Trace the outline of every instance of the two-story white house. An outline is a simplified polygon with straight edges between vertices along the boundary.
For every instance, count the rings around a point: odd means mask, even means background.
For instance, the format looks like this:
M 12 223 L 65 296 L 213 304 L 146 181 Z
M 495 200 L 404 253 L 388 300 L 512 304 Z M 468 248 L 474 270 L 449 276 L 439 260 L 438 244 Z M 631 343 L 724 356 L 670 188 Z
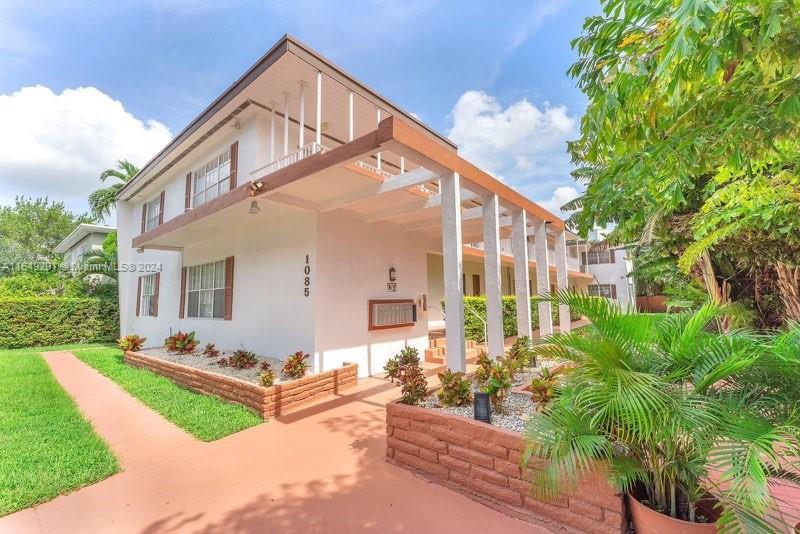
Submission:
M 454 144 L 294 38 L 284 37 L 186 127 L 119 192 L 117 204 L 120 279 L 121 333 L 146 335 L 154 345 L 176 330 L 195 331 L 199 339 L 225 349 L 246 348 L 280 358 L 301 349 L 312 354 L 315 372 L 340 366 L 344 361 L 357 362 L 362 375 L 379 373 L 386 360 L 407 344 L 423 350 L 428 346 L 428 321 L 439 298 L 452 302 L 446 317 L 447 365 L 456 370 L 465 368 L 462 296 L 466 285 L 479 283 L 487 293 L 489 347 L 498 354 L 503 345 L 500 302 L 507 265 L 513 265 L 513 293 L 524 303 L 532 293 L 589 281 L 567 257 L 565 222 L 459 156 Z M 530 314 L 526 304 L 518 311 L 519 332 L 530 333 Z M 482 264 L 480 282 L 474 282 L 465 264 Z M 513 259 L 500 249 L 505 238 L 514 250 Z M 465 245 L 482 241 L 481 251 Z M 553 331 L 546 319 L 541 331 Z
M 81 223 L 57 245 L 54 251 L 63 255 L 63 262 L 72 272 L 76 272 L 79 265 L 90 252 L 102 250 L 103 243 L 109 233 L 113 232 L 115 228 L 107 226 L 84 223 Z

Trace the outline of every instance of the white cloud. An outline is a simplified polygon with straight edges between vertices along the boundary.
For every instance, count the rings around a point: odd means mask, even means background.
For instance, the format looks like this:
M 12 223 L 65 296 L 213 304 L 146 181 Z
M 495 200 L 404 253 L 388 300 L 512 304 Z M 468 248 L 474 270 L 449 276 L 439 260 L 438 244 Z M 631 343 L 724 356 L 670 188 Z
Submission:
M 102 170 L 114 166 L 117 159 L 127 159 L 139 166 L 143 165 L 172 138 L 166 125 L 154 120 L 142 121 L 126 111 L 122 103 L 93 87 L 66 89 L 59 94 L 44 86 L 23 87 L 14 93 L 0 95 L 0 175 L 0 203 L 8 203 L 15 195 L 48 196 L 53 200 L 64 201 L 72 211 L 84 211 L 88 209 L 86 198 L 90 192 L 101 186 L 98 178 Z
M 574 187 L 570 186 L 558 186 L 553 192 L 549 199 L 536 201 L 537 203 L 552 213 L 561 217 L 564 218 L 568 217 L 573 211 L 561 211 L 561 206 L 574 199 L 580 195 L 579 191 Z
M 569 183 L 570 161 L 566 151 L 566 141 L 576 135 L 576 119 L 570 115 L 565 106 L 552 106 L 545 102 L 540 108 L 525 99 L 513 103 L 504 109 L 496 98 L 481 91 L 464 92 L 452 110 L 453 126 L 449 133 L 449 138 L 458 144 L 460 154 L 480 167 L 529 194 L 537 195 L 552 190 L 554 183 Z

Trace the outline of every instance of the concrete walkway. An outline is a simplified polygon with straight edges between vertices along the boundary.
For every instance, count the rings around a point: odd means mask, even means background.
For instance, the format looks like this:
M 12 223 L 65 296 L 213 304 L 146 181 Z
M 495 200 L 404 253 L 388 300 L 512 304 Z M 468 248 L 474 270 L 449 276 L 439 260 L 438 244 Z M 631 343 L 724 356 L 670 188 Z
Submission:
M 44 354 L 57 378 L 121 460 L 124 471 L 101 482 L 0 519 L 0 533 L 172 533 L 181 532 L 226 533 L 260 532 L 303 533 L 395 533 L 547 532 L 494 511 L 446 489 L 425 481 L 384 462 L 385 403 L 398 396 L 398 389 L 381 379 L 362 379 L 356 389 L 212 443 L 197 442 L 68 353 Z

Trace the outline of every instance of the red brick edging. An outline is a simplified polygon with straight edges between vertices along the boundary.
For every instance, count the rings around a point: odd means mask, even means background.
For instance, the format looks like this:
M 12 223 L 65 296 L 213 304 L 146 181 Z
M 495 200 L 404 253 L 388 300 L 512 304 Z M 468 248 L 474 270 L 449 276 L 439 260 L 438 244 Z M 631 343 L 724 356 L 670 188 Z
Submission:
M 574 531 L 596 533 L 619 533 L 624 531 L 624 499 L 597 475 L 583 482 L 574 493 L 545 501 L 530 495 L 530 484 L 523 477 L 520 461 L 524 445 L 520 434 L 468 419 L 427 409 L 390 402 L 386 407 L 386 454 L 388 462 L 413 471 L 427 479 L 464 494 L 470 498 L 494 509 L 525 521 L 538 524 L 546 522 L 554 526 Z
M 318 399 L 336 394 L 340 391 L 356 385 L 358 378 L 358 364 L 349 364 L 342 367 L 270 387 L 266 387 L 217 373 L 198 369 L 147 355 L 142 353 L 126 351 L 124 355 L 124 362 L 129 365 L 144 368 L 168 378 L 179 385 L 197 392 L 214 395 L 243 405 L 255 411 L 264 418 L 286 414 L 302 406 Z

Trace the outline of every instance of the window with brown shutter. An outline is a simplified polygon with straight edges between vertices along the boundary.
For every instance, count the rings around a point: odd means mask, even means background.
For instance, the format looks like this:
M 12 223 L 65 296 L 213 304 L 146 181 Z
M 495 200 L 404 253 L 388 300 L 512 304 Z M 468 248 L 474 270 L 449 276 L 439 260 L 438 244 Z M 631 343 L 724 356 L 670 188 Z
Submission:
M 147 205 L 146 203 L 142 205 L 141 224 L 141 233 L 145 232 L 147 216 Z
M 160 289 L 160 273 L 155 273 L 154 277 L 155 277 L 154 283 L 155 287 L 153 300 L 151 304 L 151 316 L 156 317 L 158 316 L 158 309 Z
M 157 316 L 158 306 L 158 297 L 160 281 L 160 272 L 154 274 L 144 275 L 139 277 L 137 310 L 137 315 L 154 317 Z
M 136 308 L 135 306 L 136 311 L 135 315 L 138 316 L 140 315 L 141 293 L 142 286 L 142 282 L 141 277 L 137 279 L 137 287 L 136 304 Z
M 230 150 L 230 169 L 229 190 L 234 190 L 237 186 L 238 155 L 238 140 L 231 145 Z
M 611 298 L 613 299 L 617 299 L 617 288 L 616 284 L 611 284 L 610 286 L 611 294 Z
M 226 257 L 225 264 L 225 289 L 224 312 L 224 320 L 231 320 L 232 318 L 233 283 L 234 271 L 234 256 Z
M 160 195 L 158 222 L 159 225 L 163 224 L 164 218 L 165 196 L 165 192 L 163 189 Z
M 181 271 L 180 295 L 179 302 L 179 312 L 178 316 L 182 319 L 185 315 L 185 302 L 186 294 L 187 272 L 187 267 L 183 267 Z
M 615 263 L 615 250 L 613 249 L 609 249 L 609 263 Z
M 185 191 L 185 211 L 189 210 L 191 206 L 192 182 L 192 173 L 190 172 L 186 174 Z

